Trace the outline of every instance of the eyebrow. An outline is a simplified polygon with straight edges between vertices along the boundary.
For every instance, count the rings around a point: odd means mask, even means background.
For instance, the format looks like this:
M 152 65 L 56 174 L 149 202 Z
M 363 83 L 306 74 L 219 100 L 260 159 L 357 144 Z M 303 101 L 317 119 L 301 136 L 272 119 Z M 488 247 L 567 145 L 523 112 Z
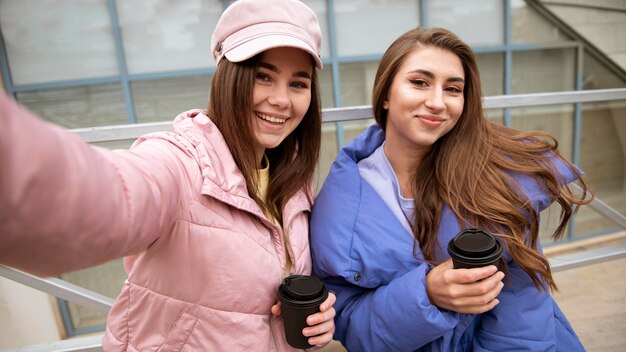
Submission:
M 416 70 L 409 71 L 409 73 L 419 73 L 424 75 L 434 80 L 435 76 L 431 71 L 420 69 L 416 69 Z M 461 77 L 450 77 L 445 81 L 450 82 L 459 82 L 463 83 L 465 82 L 463 78 Z
M 279 72 L 278 68 L 274 65 L 267 63 L 263 62 L 259 62 L 259 66 L 277 73 Z M 293 74 L 294 77 L 298 77 L 310 79 L 312 80 L 312 76 L 308 72 L 302 71 L 298 71 Z

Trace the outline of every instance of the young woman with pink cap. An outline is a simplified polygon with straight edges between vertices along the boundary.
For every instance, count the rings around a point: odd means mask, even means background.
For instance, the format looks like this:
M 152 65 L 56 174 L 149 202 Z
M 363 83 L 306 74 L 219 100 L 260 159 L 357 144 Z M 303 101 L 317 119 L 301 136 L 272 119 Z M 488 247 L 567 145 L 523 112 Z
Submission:
M 286 275 L 312 273 L 308 239 L 308 220 L 313 198 L 312 180 L 319 153 L 321 133 L 321 113 L 316 68 L 323 68 L 320 58 L 321 34 L 315 12 L 297 0 L 237 0 L 225 10 L 212 36 L 212 54 L 217 63 L 207 110 L 191 110 L 177 115 L 172 133 L 156 133 L 140 137 L 129 150 L 112 151 L 90 146 L 67 131 L 40 120 L 4 95 L 0 96 L 0 164 L 0 263 L 41 275 L 59 274 L 124 256 L 128 277 L 109 315 L 103 345 L 106 351 L 293 351 L 285 341 L 277 288 Z M 332 339 L 335 295 L 331 293 L 318 312 L 309 316 L 303 333 L 311 345 L 324 346 Z

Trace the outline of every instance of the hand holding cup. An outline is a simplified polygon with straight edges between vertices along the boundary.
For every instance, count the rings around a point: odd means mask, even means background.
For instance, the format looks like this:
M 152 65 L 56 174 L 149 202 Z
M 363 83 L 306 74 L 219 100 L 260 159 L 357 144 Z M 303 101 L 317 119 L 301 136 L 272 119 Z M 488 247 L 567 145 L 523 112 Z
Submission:
M 329 297 L 329 292 L 323 283 L 317 278 L 313 276 L 301 275 L 293 275 L 284 279 L 278 290 L 278 296 L 280 300 L 286 339 L 291 346 L 296 348 L 305 349 L 313 347 L 308 341 L 309 337 L 303 335 L 303 330 L 310 327 L 307 321 L 308 317 L 320 312 L 320 305 L 326 301 Z M 334 331 L 334 324 L 332 320 L 333 313 L 330 318 L 331 325 L 329 331 Z M 332 337 L 332 332 L 329 339 L 329 341 Z M 334 294 L 332 297 L 334 304 Z

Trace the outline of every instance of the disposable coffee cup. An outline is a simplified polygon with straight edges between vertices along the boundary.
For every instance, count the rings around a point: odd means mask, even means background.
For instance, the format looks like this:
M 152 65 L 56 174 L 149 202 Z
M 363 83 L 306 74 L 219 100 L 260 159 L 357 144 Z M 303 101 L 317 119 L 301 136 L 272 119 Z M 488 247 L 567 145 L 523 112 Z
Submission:
M 502 255 L 503 250 L 500 244 L 493 235 L 482 230 L 472 228 L 463 230 L 449 241 L 448 246 L 448 252 L 453 262 L 454 268 L 472 268 L 481 267 L 489 265 L 494 265 L 498 266 L 499 261 Z
M 308 343 L 308 338 L 302 334 L 302 330 L 309 325 L 306 322 L 307 317 L 318 312 L 320 304 L 324 302 L 328 296 L 328 291 L 326 287 L 317 277 L 302 275 L 291 275 L 283 280 L 279 288 L 278 293 L 279 298 L 282 303 L 282 313 L 286 338 L 287 342 L 294 348 L 305 349 L 314 347 Z

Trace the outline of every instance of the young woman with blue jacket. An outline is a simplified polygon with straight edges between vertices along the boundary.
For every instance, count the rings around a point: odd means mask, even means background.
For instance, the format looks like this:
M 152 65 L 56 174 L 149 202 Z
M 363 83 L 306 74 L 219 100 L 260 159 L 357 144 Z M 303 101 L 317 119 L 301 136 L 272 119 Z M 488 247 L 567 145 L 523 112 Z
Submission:
M 555 201 L 562 207 L 561 221 L 553 236 L 559 239 L 576 206 L 588 202 L 587 189 L 581 177 L 581 171 L 558 153 L 556 140 L 547 133 L 518 131 L 487 121 L 482 108 L 480 80 L 475 58 L 469 46 L 448 30 L 419 28 L 405 33 L 392 44 L 381 60 L 375 79 L 372 102 L 376 123 L 341 150 L 316 200 L 312 214 L 311 241 L 314 271 L 337 295 L 335 337 L 350 351 L 579 351 L 585 349 L 549 292 L 556 287 L 548 261 L 543 255 L 538 236 L 539 213 Z M 454 269 L 445 249 L 449 240 L 462 230 L 471 227 L 492 232 L 505 249 L 500 264 L 474 269 Z M 574 195 L 566 185 L 577 180 L 584 191 L 582 195 Z

